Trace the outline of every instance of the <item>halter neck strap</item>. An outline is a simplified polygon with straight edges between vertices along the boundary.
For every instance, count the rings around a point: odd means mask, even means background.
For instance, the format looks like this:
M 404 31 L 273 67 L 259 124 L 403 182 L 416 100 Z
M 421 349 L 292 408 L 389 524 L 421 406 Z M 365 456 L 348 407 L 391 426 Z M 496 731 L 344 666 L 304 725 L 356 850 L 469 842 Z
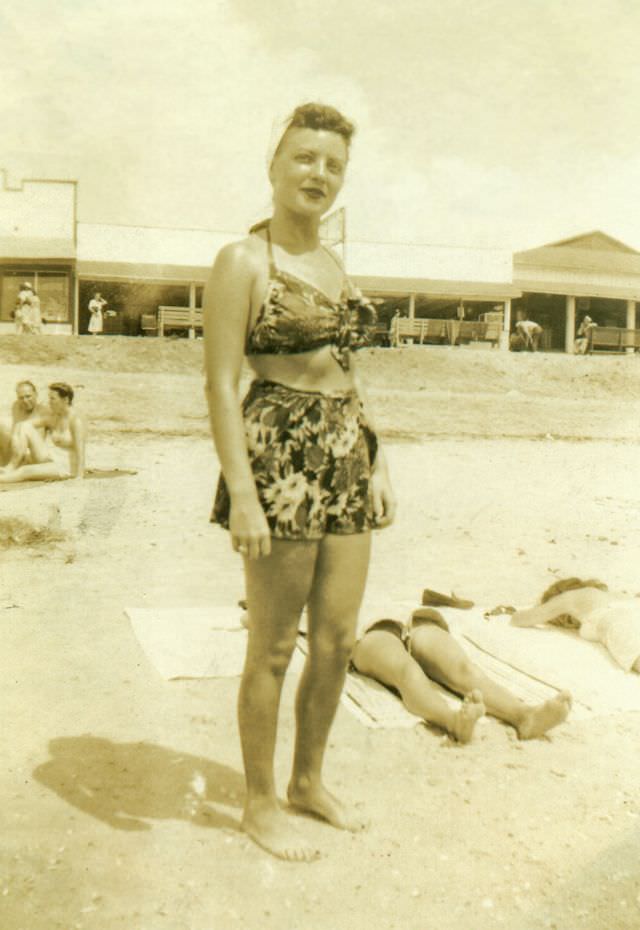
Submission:
M 269 264 L 269 272 L 271 276 L 278 270 L 275 260 L 270 230 L 270 224 L 267 224 L 266 229 L 266 235 L 267 249 Z

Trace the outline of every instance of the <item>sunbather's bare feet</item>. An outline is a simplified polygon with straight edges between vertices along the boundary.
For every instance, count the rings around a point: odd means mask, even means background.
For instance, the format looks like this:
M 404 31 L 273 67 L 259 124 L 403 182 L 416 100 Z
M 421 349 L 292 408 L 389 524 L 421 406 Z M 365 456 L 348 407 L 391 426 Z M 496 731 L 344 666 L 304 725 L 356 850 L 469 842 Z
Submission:
M 519 739 L 527 739 L 538 738 L 565 720 L 571 707 L 572 699 L 569 692 L 563 691 L 554 698 L 549 700 L 544 703 L 528 709 L 522 719 L 517 725 Z
M 448 728 L 451 735 L 459 742 L 464 744 L 470 742 L 475 727 L 478 720 L 485 714 L 486 710 L 481 692 L 476 689 L 465 696 L 463 701 L 458 711 L 454 714 L 452 725 Z
M 314 786 L 306 780 L 292 780 L 288 789 L 288 800 L 292 807 L 302 812 L 321 818 L 336 828 L 356 832 L 364 829 L 367 825 L 366 819 L 354 811 L 349 810 L 341 801 L 334 796 L 320 783 Z
M 292 861 L 312 861 L 320 855 L 319 850 L 306 842 L 299 834 L 290 818 L 274 801 L 254 801 L 247 803 L 242 820 L 242 827 L 245 833 L 266 851 L 279 858 Z

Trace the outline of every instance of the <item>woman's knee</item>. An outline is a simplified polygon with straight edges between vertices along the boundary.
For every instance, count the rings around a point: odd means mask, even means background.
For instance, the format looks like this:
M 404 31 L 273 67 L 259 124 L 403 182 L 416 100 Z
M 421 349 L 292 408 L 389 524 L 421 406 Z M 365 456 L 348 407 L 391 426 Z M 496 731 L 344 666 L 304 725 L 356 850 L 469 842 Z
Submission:
M 266 672 L 276 677 L 284 677 L 288 668 L 296 642 L 296 636 L 281 636 L 268 642 L 258 642 L 250 636 L 249 645 L 247 653 L 247 665 L 249 670 L 253 672 Z
M 356 642 L 355 629 L 334 629 L 325 631 L 312 637 L 310 641 L 310 652 L 313 658 L 318 660 L 346 664 L 352 656 Z
M 455 656 L 452 662 L 449 671 L 449 676 L 453 684 L 458 686 L 463 690 L 468 690 L 472 688 L 475 676 L 475 668 L 473 664 L 466 655 Z

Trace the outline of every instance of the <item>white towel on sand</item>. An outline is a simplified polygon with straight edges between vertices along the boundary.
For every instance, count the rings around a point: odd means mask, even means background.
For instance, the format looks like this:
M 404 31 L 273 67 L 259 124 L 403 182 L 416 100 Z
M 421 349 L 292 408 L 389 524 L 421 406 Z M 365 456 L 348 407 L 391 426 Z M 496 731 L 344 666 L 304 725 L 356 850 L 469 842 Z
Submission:
M 124 608 L 135 634 L 148 660 L 165 679 L 188 678 L 228 677 L 241 675 L 245 655 L 247 634 L 241 623 L 242 611 L 236 606 L 215 607 L 141 608 Z
M 513 668 L 530 677 L 555 689 L 570 691 L 574 699 L 575 715 L 579 715 L 579 705 L 589 714 L 604 715 L 621 711 L 640 711 L 640 675 L 632 672 L 624 672 L 614 661 L 605 648 L 597 643 L 588 642 L 573 632 L 554 627 L 517 628 L 510 625 L 508 616 L 496 616 L 485 618 L 483 610 L 477 607 L 467 611 L 445 608 L 440 608 L 454 634 L 462 639 L 463 646 L 467 641 L 499 660 L 505 668 Z M 472 658 L 476 659 L 478 653 L 472 653 Z

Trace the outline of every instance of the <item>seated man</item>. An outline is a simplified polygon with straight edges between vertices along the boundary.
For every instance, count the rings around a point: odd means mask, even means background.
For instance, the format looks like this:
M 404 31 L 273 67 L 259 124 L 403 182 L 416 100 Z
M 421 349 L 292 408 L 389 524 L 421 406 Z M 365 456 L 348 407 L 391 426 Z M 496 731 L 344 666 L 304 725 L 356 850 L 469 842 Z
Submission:
M 38 403 L 36 388 L 31 381 L 25 380 L 16 384 L 16 399 L 12 405 L 9 418 L 0 419 L 0 466 L 6 465 L 10 462 L 12 451 L 12 439 L 18 424 L 28 421 L 39 419 L 48 409 L 43 405 Z
M 577 331 L 577 337 L 574 344 L 574 350 L 576 354 L 586 354 L 590 346 L 591 340 L 591 336 L 592 330 L 598 325 L 587 315 L 585 315 Z
M 444 729 L 460 743 L 470 742 L 477 720 L 486 712 L 514 727 L 520 739 L 540 738 L 567 718 L 571 705 L 571 696 L 564 691 L 544 703 L 531 705 L 525 703 L 475 665 L 449 631 L 445 619 L 436 609 L 423 607 L 414 611 L 408 626 L 394 619 L 382 619 L 368 627 L 355 646 L 352 655 L 352 665 L 357 671 L 374 679 L 398 692 L 406 708 L 412 713 Z M 456 709 L 452 708 L 432 682 L 436 682 L 465 699 Z

